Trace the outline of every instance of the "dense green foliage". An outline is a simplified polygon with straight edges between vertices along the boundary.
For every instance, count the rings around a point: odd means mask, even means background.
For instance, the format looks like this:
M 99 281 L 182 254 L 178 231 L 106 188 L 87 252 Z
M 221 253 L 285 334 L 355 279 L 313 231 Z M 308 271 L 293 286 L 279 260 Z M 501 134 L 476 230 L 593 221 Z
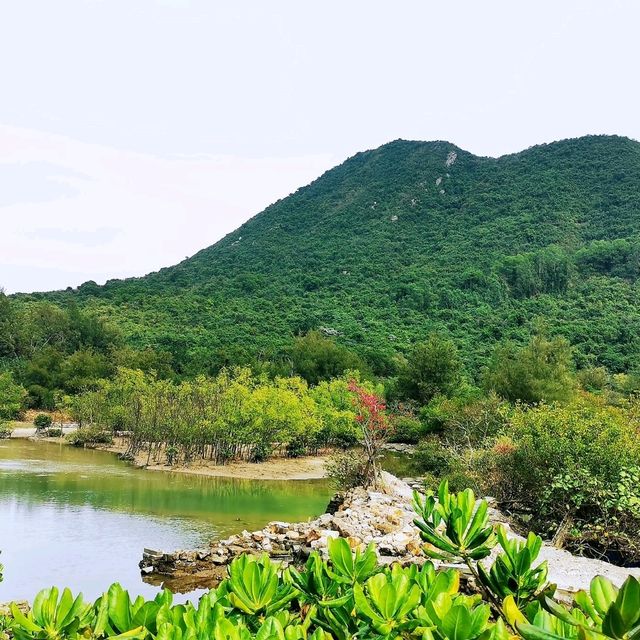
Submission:
M 571 606 L 561 605 L 553 599 L 555 588 L 547 582 L 547 563 L 536 564 L 542 541 L 531 533 L 525 541 L 509 539 L 503 529 L 489 526 L 487 502 L 477 503 L 470 489 L 454 495 L 443 482 L 437 496 L 416 497 L 417 525 L 426 543 L 424 550 L 428 556 L 463 561 L 475 576 L 478 593 L 462 593 L 460 573 L 453 569 L 437 570 L 429 560 L 422 566 L 379 566 L 373 546 L 353 552 L 345 538 L 329 540 L 327 562 L 314 550 L 303 567 L 280 570 L 266 555 L 260 558 L 243 555 L 230 562 L 227 579 L 200 598 L 198 604 L 173 605 L 171 593 L 163 590 L 154 600 L 134 599 L 116 583 L 93 604 L 83 602 L 81 595 L 74 598 L 69 590 L 45 589 L 35 597 L 31 611 L 26 615 L 12 604 L 10 616 L 0 616 L 0 634 L 19 640 L 66 640 L 116 638 L 174 640 L 348 640 L 358 638 L 372 640 L 507 640 L 520 637 L 531 640 L 614 638 L 618 640 L 636 639 L 640 628 L 640 583 L 630 576 L 620 590 L 603 578 L 595 577 L 588 592 L 579 592 Z M 484 567 L 478 562 L 488 556 L 496 543 L 501 547 L 491 567 Z
M 525 516 L 529 526 L 555 540 L 558 545 L 596 556 L 606 553 L 614 562 L 636 562 L 640 555 L 640 446 L 637 398 L 625 398 L 611 391 L 608 395 L 597 395 L 581 392 L 568 404 L 511 405 L 495 396 L 466 401 L 442 399 L 429 407 L 429 417 L 435 424 L 433 435 L 420 444 L 415 455 L 417 465 L 432 478 L 447 477 L 454 487 L 473 485 L 486 495 L 493 495 L 517 516 Z
M 497 159 L 475 157 L 445 142 L 397 141 L 357 155 L 267 209 L 222 240 L 185 261 L 142 278 L 108 282 L 104 287 L 87 282 L 76 290 L 0 298 L 0 362 L 29 393 L 29 406 L 53 408 L 62 394 L 75 394 L 114 374 L 119 366 L 156 373 L 160 378 L 216 374 L 223 366 L 242 365 L 274 375 L 301 374 L 311 385 L 355 368 L 365 376 L 399 376 L 405 394 L 421 401 L 451 385 L 461 372 L 478 385 L 484 380 L 484 369 L 497 359 L 510 369 L 501 375 L 518 375 L 518 351 L 536 331 L 542 317 L 551 341 L 564 337 L 573 347 L 572 356 L 579 369 L 605 367 L 612 372 L 634 372 L 640 353 L 640 310 L 637 281 L 640 266 L 640 144 L 621 137 L 593 136 L 544 145 Z M 440 336 L 440 345 L 453 345 L 451 369 L 419 391 L 420 379 L 403 377 L 421 368 L 419 341 L 430 345 L 432 335 Z M 495 346 L 504 345 L 496 357 Z
M 635 368 L 640 352 L 637 278 L 640 267 L 640 144 L 622 137 L 594 136 L 543 145 L 497 159 L 476 157 L 446 142 L 397 141 L 357 155 L 270 207 L 219 242 L 178 265 L 139 279 L 112 281 L 101 287 L 89 282 L 74 291 L 46 294 L 46 298 L 65 305 L 69 300 L 115 322 L 129 345 L 170 354 L 172 365 L 179 374 L 216 373 L 223 364 L 251 364 L 266 359 L 288 363 L 287 351 L 294 336 L 314 329 L 338 335 L 338 342 L 359 354 L 377 374 L 387 374 L 395 353 L 403 352 L 435 330 L 452 338 L 470 375 L 478 379 L 497 342 L 526 342 L 537 317 L 545 317 L 551 335 L 564 336 L 574 347 L 578 366 L 603 365 L 615 373 Z M 21 297 L 21 304 L 31 305 L 40 295 Z
M 626 408 L 608 406 L 594 399 L 580 399 L 564 407 L 543 405 L 530 409 L 518 407 L 511 413 L 505 435 L 495 446 L 496 491 L 505 499 L 514 500 L 532 510 L 532 522 L 538 531 L 550 530 L 573 539 L 573 546 L 589 545 L 595 552 L 614 548 L 623 557 L 640 557 L 640 446 L 637 402 Z
M 234 459 L 246 459 L 256 462 L 264 460 L 275 450 L 292 457 L 316 452 L 323 447 L 357 443 L 360 439 L 355 420 L 354 391 L 350 390 L 347 378 L 338 378 L 310 387 L 299 377 L 282 377 L 253 376 L 248 369 L 224 370 L 214 378 L 200 377 L 177 384 L 135 371 L 121 369 L 113 380 L 102 381 L 97 390 L 75 396 L 71 402 L 72 415 L 82 426 L 70 439 L 77 445 L 99 441 L 106 432 L 121 431 L 126 433 L 128 440 L 128 457 L 146 451 L 147 462 L 188 463 L 197 459 L 206 459 L 221 463 Z
M 402 398 L 416 401 L 420 404 L 426 405 L 437 395 L 447 395 L 457 390 L 460 383 L 461 363 L 454 342 L 442 338 L 437 334 L 431 334 L 425 342 L 417 343 L 411 350 L 406 359 L 399 368 L 397 392 Z
M 10 372 L 0 373 L 0 421 L 12 419 L 18 416 L 23 407 L 26 394 L 24 388 L 15 382 Z
M 510 342 L 496 349 L 485 376 L 485 385 L 502 397 L 513 402 L 520 400 L 527 403 L 537 403 L 543 401 L 566 401 L 573 395 L 575 384 L 572 375 L 572 361 L 570 345 L 562 338 L 549 340 L 537 334 L 526 346 L 518 347 Z
M 119 333 L 110 325 L 92 314 L 82 311 L 72 302 L 61 307 L 49 302 L 42 302 L 26 305 L 7 297 L 0 290 L 0 367 L 9 371 L 0 374 L 0 417 L 15 418 L 25 405 L 51 409 L 59 405 L 64 394 L 73 394 L 96 385 L 97 381 L 113 374 L 117 366 L 125 364 L 145 369 L 144 352 L 135 352 L 123 346 Z M 154 363 L 149 363 L 150 368 L 156 368 Z
M 34 417 L 33 423 L 38 430 L 43 429 L 48 429 L 52 424 L 52 418 L 50 415 L 43 413 L 39 413 Z

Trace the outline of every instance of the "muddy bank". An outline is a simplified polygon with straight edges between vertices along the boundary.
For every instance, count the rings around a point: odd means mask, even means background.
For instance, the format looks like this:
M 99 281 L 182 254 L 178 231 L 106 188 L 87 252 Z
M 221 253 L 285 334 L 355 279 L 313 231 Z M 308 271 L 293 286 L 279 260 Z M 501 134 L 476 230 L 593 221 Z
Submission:
M 146 548 L 140 567 L 145 580 L 175 585 L 202 577 L 201 586 L 214 586 L 224 574 L 224 567 L 235 557 L 243 553 L 259 554 L 267 553 L 285 564 L 303 562 L 314 549 L 327 555 L 327 542 L 330 538 L 344 537 L 353 549 L 373 542 L 381 563 L 422 564 L 427 560 L 421 552 L 422 543 L 417 529 L 413 523 L 414 515 L 411 505 L 412 489 L 409 485 L 389 474 L 383 473 L 384 487 L 377 491 L 358 489 L 349 492 L 332 502 L 326 514 L 308 522 L 298 523 L 272 522 L 260 531 L 242 533 L 212 544 L 207 548 L 167 553 Z M 556 584 L 560 594 L 569 594 L 588 587 L 594 575 L 603 575 L 619 586 L 630 573 L 640 578 L 640 569 L 626 569 L 598 560 L 574 556 L 545 543 L 540 553 L 539 562 L 547 560 L 549 565 L 549 581 Z M 507 518 L 496 509 L 490 508 L 490 519 L 495 524 L 503 524 L 507 529 L 510 537 L 521 537 L 512 531 Z M 495 549 L 493 555 L 485 561 L 489 564 L 499 549 Z M 467 570 L 462 566 L 456 566 L 464 575 Z
M 152 459 L 148 465 L 148 453 L 142 450 L 131 460 L 132 464 L 150 471 L 161 471 L 206 476 L 235 478 L 259 480 L 312 480 L 326 478 L 325 464 L 329 456 L 325 455 L 290 458 L 275 457 L 259 463 L 253 463 L 245 461 L 232 461 L 224 465 L 220 465 L 208 460 L 196 460 L 187 465 L 171 465 L 154 463 Z M 112 445 L 101 445 L 96 447 L 122 456 L 127 452 L 128 446 L 127 440 L 123 438 L 115 438 Z

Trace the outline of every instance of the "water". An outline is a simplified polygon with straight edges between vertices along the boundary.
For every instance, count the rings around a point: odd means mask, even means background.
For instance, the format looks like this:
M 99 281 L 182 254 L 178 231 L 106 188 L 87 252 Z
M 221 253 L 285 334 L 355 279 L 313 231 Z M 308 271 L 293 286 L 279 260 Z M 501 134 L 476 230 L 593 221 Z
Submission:
M 62 444 L 0 439 L 0 561 L 4 566 L 4 582 L 0 583 L 0 602 L 15 599 L 31 599 L 39 589 L 50 585 L 66 586 L 92 600 L 116 580 L 135 594 L 154 595 L 158 588 L 143 583 L 137 566 L 144 547 L 163 550 L 199 547 L 214 539 L 244 530 L 259 529 L 271 520 L 300 521 L 324 512 L 331 490 L 324 481 L 257 481 L 208 477 L 139 470 L 106 452 L 77 449 Z
M 385 451 L 381 458 L 381 467 L 385 470 L 399 478 L 422 476 L 422 470 L 418 461 L 415 460 L 412 454 L 404 452 L 389 451 Z

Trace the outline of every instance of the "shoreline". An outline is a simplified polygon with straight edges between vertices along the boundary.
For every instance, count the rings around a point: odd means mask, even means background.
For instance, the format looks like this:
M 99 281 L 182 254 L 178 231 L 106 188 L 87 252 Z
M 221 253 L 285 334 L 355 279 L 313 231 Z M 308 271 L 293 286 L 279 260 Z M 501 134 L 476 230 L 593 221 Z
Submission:
M 295 458 L 274 457 L 258 464 L 245 461 L 232 461 L 225 465 L 221 465 L 205 460 L 195 461 L 189 465 L 170 465 L 155 463 L 146 465 L 146 453 L 140 452 L 134 460 L 126 461 L 135 467 L 150 471 L 180 473 L 200 476 L 255 480 L 289 480 L 298 481 L 327 479 L 325 464 L 329 458 L 328 454 Z M 64 437 L 36 437 L 35 427 L 15 427 L 9 439 L 21 439 L 39 442 L 52 442 L 68 445 Z M 95 445 L 88 448 L 105 451 L 117 455 L 123 454 L 128 449 L 123 439 L 115 437 L 112 445 Z M 73 432 L 77 427 L 64 427 L 64 435 Z
M 170 465 L 154 463 L 146 464 L 146 453 L 140 451 L 130 463 L 135 466 L 148 471 L 182 473 L 191 475 L 256 480 L 320 480 L 326 478 L 325 464 L 329 457 L 325 455 L 294 458 L 271 458 L 263 462 L 257 463 L 242 461 L 232 461 L 225 465 L 214 464 L 210 461 L 202 460 L 196 461 L 187 466 L 183 465 Z M 113 445 L 103 445 L 94 447 L 117 455 L 125 452 L 127 447 L 123 441 L 116 438 Z

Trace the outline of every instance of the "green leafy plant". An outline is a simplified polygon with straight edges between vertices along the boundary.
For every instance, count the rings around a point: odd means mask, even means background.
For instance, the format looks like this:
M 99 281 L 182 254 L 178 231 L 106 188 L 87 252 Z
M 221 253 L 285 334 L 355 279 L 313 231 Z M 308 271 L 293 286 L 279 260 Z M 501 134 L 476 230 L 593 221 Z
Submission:
M 11 604 L 11 614 L 16 624 L 11 628 L 16 640 L 59 640 L 68 638 L 72 639 L 78 634 L 89 628 L 92 621 L 92 605 L 84 602 L 81 595 L 74 598 L 70 590 L 65 588 L 61 595 L 56 587 L 40 591 L 34 599 L 31 611 L 25 615 L 15 604 Z
M 501 599 L 512 596 L 517 606 L 521 608 L 549 586 L 547 582 L 548 567 L 546 562 L 533 566 L 542 546 L 542 539 L 531 532 L 525 541 L 514 539 L 508 539 L 504 527 L 500 526 L 497 530 L 498 541 L 503 551 L 499 555 L 488 571 L 480 562 L 477 566 L 479 578 L 484 586 Z
M 117 582 L 92 604 L 85 604 L 80 596 L 74 599 L 69 590 L 46 589 L 36 596 L 31 612 L 24 614 L 14 604 L 7 619 L 0 618 L 1 640 L 211 640 L 516 640 L 519 636 L 526 640 L 638 640 L 640 636 L 640 582 L 630 576 L 619 590 L 602 576 L 592 580 L 589 592 L 579 592 L 570 607 L 553 599 L 554 589 L 546 583 L 546 564 L 535 565 L 542 542 L 531 533 L 525 541 L 509 539 L 501 528 L 495 534 L 487 522 L 486 508 L 467 491 L 452 494 L 443 482 L 437 497 L 415 498 L 422 532 L 428 542 L 426 551 L 440 559 L 465 559 L 475 578 L 461 593 L 461 573 L 453 568 L 437 570 L 430 559 L 421 566 L 380 566 L 373 547 L 352 551 L 344 538 L 330 541 L 327 560 L 314 550 L 302 568 L 282 569 L 267 557 L 239 556 L 229 565 L 227 578 L 200 598 L 197 604 L 174 604 L 171 593 L 163 590 L 152 600 L 134 599 Z M 489 570 L 479 565 L 496 542 L 501 549 Z
M 378 633 L 386 637 L 390 636 L 394 631 L 414 630 L 418 626 L 419 621 L 409 616 L 419 604 L 421 599 L 421 594 L 419 586 L 412 582 L 408 576 L 397 567 L 389 573 L 379 573 L 369 578 L 362 587 L 358 582 L 354 586 L 354 594 L 355 604 L 359 612 L 369 620 L 373 629 Z
M 296 591 L 291 585 L 279 583 L 277 567 L 266 554 L 257 559 L 247 555 L 240 556 L 232 561 L 229 567 L 229 576 L 222 584 L 220 588 L 231 606 L 247 614 L 254 615 L 270 615 L 280 609 L 296 596 Z
M 34 417 L 33 423 L 38 430 L 42 430 L 47 429 L 52 426 L 52 419 L 50 415 L 43 413 L 39 413 Z
M 431 493 L 422 498 L 418 492 L 414 493 L 414 508 L 420 517 L 414 520 L 422 538 L 427 542 L 423 552 L 433 558 L 446 561 L 459 560 L 465 563 L 497 616 L 513 629 L 520 611 L 534 598 L 546 591 L 553 593 L 554 587 L 547 584 L 547 564 L 543 563 L 533 566 L 542 545 L 542 539 L 531 533 L 524 542 L 508 538 L 504 527 L 498 527 L 496 532 L 488 521 L 488 506 L 485 500 L 476 501 L 473 493 L 470 489 L 457 493 L 450 493 L 446 479 L 439 486 L 437 497 Z M 488 571 L 480 561 L 487 557 L 497 542 L 502 549 Z
M 328 541 L 328 551 L 331 562 L 331 568 L 330 575 L 336 580 L 353 585 L 363 582 L 380 570 L 377 561 L 377 556 L 373 543 L 369 544 L 363 553 L 358 547 L 353 553 L 347 541 L 343 538 L 335 538 Z
M 414 524 L 419 528 L 421 537 L 428 543 L 424 550 L 428 556 L 442 560 L 461 558 L 466 562 L 473 560 L 479 560 L 488 556 L 496 542 L 496 538 L 493 529 L 488 523 L 488 504 L 483 500 L 476 505 L 475 496 L 471 488 L 453 495 L 449 492 L 448 481 L 444 480 L 440 485 L 437 496 L 428 493 L 423 499 L 418 492 L 414 492 L 414 508 L 419 517 L 414 520 Z
M 557 640 L 561 638 L 574 637 L 580 640 L 595 640 L 603 637 L 618 640 L 634 640 L 640 636 L 640 582 L 631 575 L 618 590 L 611 582 L 600 575 L 592 580 L 589 593 L 583 591 L 576 595 L 573 608 L 569 609 L 546 597 L 542 601 L 543 611 L 537 613 L 532 622 L 521 619 L 516 628 L 526 640 Z

